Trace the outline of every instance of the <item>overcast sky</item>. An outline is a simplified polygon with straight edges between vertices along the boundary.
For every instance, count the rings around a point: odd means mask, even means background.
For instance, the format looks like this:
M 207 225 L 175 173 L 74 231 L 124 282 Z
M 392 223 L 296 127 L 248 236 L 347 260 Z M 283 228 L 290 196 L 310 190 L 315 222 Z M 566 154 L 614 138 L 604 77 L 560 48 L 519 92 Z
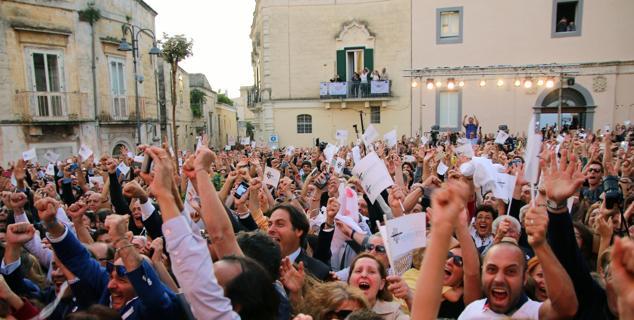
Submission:
M 249 36 L 255 2 L 254 0 L 145 0 L 158 14 L 156 18 L 156 32 L 158 39 L 162 38 L 163 31 L 171 35 L 182 34 L 194 40 L 193 55 L 179 65 L 190 73 L 204 73 L 215 92 L 228 90 L 231 98 L 239 96 L 239 86 L 253 84 L 253 75 L 250 62 L 251 44 Z

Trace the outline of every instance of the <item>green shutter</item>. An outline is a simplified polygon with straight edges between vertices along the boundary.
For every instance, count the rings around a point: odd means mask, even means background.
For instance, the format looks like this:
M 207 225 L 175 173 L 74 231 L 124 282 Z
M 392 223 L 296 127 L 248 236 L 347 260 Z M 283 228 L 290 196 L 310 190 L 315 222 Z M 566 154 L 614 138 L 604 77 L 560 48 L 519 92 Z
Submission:
M 341 78 L 341 79 L 345 81 L 347 79 L 346 74 L 346 54 L 345 50 L 337 50 L 336 56 L 337 58 L 337 73 Z
M 364 67 L 368 68 L 368 69 L 371 73 L 374 69 L 373 49 L 366 49 L 368 48 L 364 49 Z

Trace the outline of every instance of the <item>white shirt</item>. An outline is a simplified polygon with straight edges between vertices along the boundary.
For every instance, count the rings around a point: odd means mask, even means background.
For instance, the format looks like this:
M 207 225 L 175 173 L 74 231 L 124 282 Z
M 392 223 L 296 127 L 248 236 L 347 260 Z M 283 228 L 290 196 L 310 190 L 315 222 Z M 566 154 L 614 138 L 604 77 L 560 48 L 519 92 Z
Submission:
M 468 305 L 458 318 L 459 320 L 500 319 L 509 319 L 509 316 L 503 314 L 499 314 L 489 309 L 485 303 L 488 299 L 480 299 L 482 300 L 477 300 Z M 539 320 L 539 309 L 542 303 L 528 299 L 521 307 L 510 316 L 510 319 L 532 319 Z
M 295 263 L 297 258 L 301 251 L 301 247 L 300 246 L 297 250 L 292 253 L 288 255 L 289 259 L 292 263 Z

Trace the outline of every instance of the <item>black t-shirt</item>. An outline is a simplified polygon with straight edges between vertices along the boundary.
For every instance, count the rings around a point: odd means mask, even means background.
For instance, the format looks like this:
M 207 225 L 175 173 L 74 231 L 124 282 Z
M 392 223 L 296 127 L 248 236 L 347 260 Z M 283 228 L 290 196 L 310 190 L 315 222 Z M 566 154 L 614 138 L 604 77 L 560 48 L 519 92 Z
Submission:
M 441 303 L 440 308 L 438 314 L 438 318 L 452 318 L 457 319 L 464 310 L 466 306 L 463 301 L 464 296 L 462 296 L 456 302 L 452 302 L 447 300 L 445 300 Z

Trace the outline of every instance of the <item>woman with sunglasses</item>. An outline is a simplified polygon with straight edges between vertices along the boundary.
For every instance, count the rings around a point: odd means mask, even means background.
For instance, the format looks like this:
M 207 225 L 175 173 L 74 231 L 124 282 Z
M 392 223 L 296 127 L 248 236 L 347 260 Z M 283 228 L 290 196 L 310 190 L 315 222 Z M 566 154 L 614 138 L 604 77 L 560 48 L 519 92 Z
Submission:
M 302 312 L 311 315 L 314 320 L 333 320 L 338 319 L 342 320 L 347 318 L 349 314 L 357 310 L 368 308 L 368 303 L 366 298 L 362 292 L 357 288 L 351 287 L 342 282 L 330 282 L 328 283 L 318 284 L 311 288 L 304 299 L 307 303 L 304 304 Z
M 388 289 L 387 271 L 383 263 L 378 260 L 375 256 L 367 253 L 364 253 L 357 256 L 351 265 L 348 280 L 348 284 L 352 287 L 360 289 L 363 293 L 368 301 L 369 307 L 384 319 L 389 320 L 403 320 L 410 318 L 400 310 L 400 303 L 392 301 L 392 295 Z

